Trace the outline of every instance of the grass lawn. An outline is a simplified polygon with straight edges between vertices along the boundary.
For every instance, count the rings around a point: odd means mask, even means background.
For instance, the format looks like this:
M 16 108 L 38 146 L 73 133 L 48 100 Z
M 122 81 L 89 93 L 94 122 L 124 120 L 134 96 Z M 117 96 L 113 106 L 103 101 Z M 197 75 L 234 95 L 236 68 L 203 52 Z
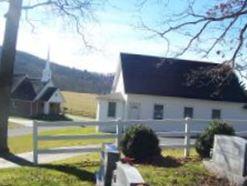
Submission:
M 84 93 L 79 93 L 66 91 L 62 91 L 62 95 L 64 96 L 65 102 L 62 106 L 67 108 L 67 113 L 75 115 L 81 115 L 83 116 L 95 118 L 96 114 L 97 101 L 96 100 L 96 94 Z
M 25 185 L 32 186 L 68 186 L 66 185 L 73 186 L 91 186 L 95 185 L 95 173 L 99 167 L 99 158 L 98 154 L 92 153 L 84 155 L 77 157 L 68 159 L 64 161 L 55 162 L 51 164 L 46 164 L 35 167 L 24 167 L 20 168 L 0 169 L 0 185 L 3 186 L 27 186 Z
M 148 165 L 137 165 L 137 167 L 146 182 L 151 185 L 158 186 L 163 186 L 167 185 L 168 186 L 174 185 L 181 186 L 179 185 L 198 186 L 202 185 L 207 186 L 214 186 L 223 185 L 225 186 L 229 184 L 224 180 L 218 179 L 213 175 L 208 172 L 204 167 L 201 161 L 196 154 L 195 150 L 192 151 L 192 156 L 188 159 L 183 159 L 183 150 L 168 150 L 163 152 L 164 157 L 170 156 L 168 157 L 174 157 L 181 163 L 175 166 L 168 166 L 160 167 Z
M 73 186 L 91 186 L 95 185 L 95 173 L 99 168 L 99 155 L 95 153 L 90 153 L 73 158 L 48 164 L 37 166 L 39 167 L 30 167 L 16 168 L 6 169 L 0 170 L 0 185 L 5 185 L 12 186 L 16 185 L 21 186 L 27 185 L 34 186 L 64 186 L 68 185 Z M 220 185 L 226 185 L 226 183 L 222 184 L 221 180 L 216 179 L 213 175 L 209 174 L 205 169 L 202 164 L 194 154 L 192 159 L 184 162 L 180 165 L 176 167 L 157 167 L 145 165 L 137 165 L 137 167 L 141 173 L 144 178 L 144 180 L 152 186 L 161 186 L 186 185 L 190 186 L 207 185 L 213 186 Z M 182 158 L 182 150 L 166 150 L 164 155 L 174 156 L 178 158 Z
M 81 185 L 90 186 L 95 185 L 95 172 L 99 167 L 99 157 L 98 153 L 89 153 L 73 158 L 48 164 L 32 167 L 25 166 L 21 168 L 0 169 L 0 185 L 13 186 L 17 185 L 20 186 L 28 185 L 33 186 L 39 186 L 43 185 L 50 186 L 64 186 L 68 185 L 73 186 Z M 172 150 L 168 149 L 163 152 L 164 157 L 171 156 L 179 162 L 179 164 L 167 166 L 136 165 L 147 183 L 153 186 L 176 185 L 189 185 L 187 186 L 208 185 L 212 186 L 221 185 L 228 185 L 224 180 L 220 180 L 206 171 L 201 162 L 198 158 L 194 150 L 192 150 L 190 159 L 183 159 L 183 150 Z M 100 144 L 103 142 L 110 142 L 114 140 L 102 140 L 104 139 L 95 140 L 89 139 L 91 140 L 77 140 L 49 141 L 40 143 L 40 148 L 47 148 L 65 146 L 83 145 L 92 144 Z M 32 151 L 32 135 L 25 135 L 27 136 L 13 137 L 9 138 L 9 145 L 12 152 L 16 153 Z M 95 133 L 95 127 L 89 127 L 84 128 L 80 127 L 67 127 L 50 131 L 41 132 L 42 135 L 85 134 Z M 164 159 L 168 161 L 168 158 Z
M 74 146 L 81 145 L 96 144 L 100 144 L 103 142 L 112 142 L 115 140 L 113 139 L 84 139 L 82 140 L 71 140 L 43 141 L 39 142 L 39 148 L 50 148 L 55 147 Z M 21 136 L 15 137 L 10 137 L 9 140 L 9 147 L 11 152 L 16 153 L 27 152 L 32 151 L 32 135 L 25 135 Z M 95 127 L 65 127 L 67 128 L 63 128 L 54 130 L 40 132 L 40 135 L 63 135 L 82 134 L 86 134 L 95 133 Z M 99 134 L 100 136 L 100 133 L 96 133 Z

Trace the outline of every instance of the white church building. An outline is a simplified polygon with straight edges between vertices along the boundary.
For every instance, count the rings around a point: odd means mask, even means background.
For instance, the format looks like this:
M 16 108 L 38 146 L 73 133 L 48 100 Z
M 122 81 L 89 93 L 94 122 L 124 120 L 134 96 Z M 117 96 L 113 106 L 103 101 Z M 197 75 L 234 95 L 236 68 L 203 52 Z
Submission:
M 216 67 L 217 63 L 200 62 L 196 61 L 184 60 L 132 54 L 120 53 L 120 62 L 114 80 L 111 93 L 106 95 L 102 95 L 98 96 L 97 115 L 97 121 L 105 121 L 121 119 L 122 120 L 151 120 L 174 119 L 181 119 L 188 117 L 198 119 L 247 119 L 247 111 L 246 107 L 247 99 L 244 90 L 238 82 L 238 78 L 233 73 L 230 81 L 217 92 L 213 84 L 203 85 L 188 85 L 187 79 L 192 72 Z
M 50 65 L 50 57 L 48 52 L 47 60 L 44 68 L 42 74 L 42 78 L 32 78 L 25 74 L 15 74 L 12 80 L 11 99 L 10 112 L 14 115 L 25 116 L 29 117 L 38 115 L 43 114 L 49 115 L 50 114 L 59 114 L 61 111 L 61 104 L 65 101 L 61 93 L 59 88 L 55 87 L 55 86 L 52 80 L 52 71 Z

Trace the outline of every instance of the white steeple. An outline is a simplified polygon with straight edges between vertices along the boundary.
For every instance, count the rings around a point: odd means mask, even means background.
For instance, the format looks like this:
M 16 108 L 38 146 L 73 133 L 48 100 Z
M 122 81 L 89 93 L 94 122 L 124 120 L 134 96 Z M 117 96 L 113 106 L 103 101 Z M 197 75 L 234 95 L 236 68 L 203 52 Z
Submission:
M 43 82 L 47 82 L 51 80 L 52 74 L 50 67 L 50 49 L 48 49 L 47 58 L 46 65 L 43 71 L 41 81 Z

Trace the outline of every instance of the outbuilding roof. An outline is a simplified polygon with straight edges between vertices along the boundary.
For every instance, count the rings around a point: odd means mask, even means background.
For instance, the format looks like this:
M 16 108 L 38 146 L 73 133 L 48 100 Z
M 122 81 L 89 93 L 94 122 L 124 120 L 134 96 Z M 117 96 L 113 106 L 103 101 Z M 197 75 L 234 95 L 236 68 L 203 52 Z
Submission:
M 44 101 L 49 101 L 49 100 L 54 93 L 59 89 L 55 87 L 50 87 L 46 89 L 46 90 L 40 98 L 39 100 Z
M 11 93 L 11 97 L 14 99 L 24 100 L 27 101 L 31 101 L 36 97 L 36 93 L 33 87 L 31 82 L 27 79 L 29 78 L 24 78 L 26 79 L 22 80 L 16 89 Z
M 203 69 L 216 67 L 219 64 L 215 63 L 203 62 L 187 60 L 168 58 L 157 57 L 151 56 L 132 54 L 120 53 L 121 68 L 123 73 L 124 88 L 126 93 L 137 94 L 178 97 L 191 98 L 211 100 L 221 101 L 240 102 L 247 102 L 247 98 L 242 88 L 234 82 L 230 81 L 219 94 L 214 94 L 215 91 L 212 86 L 189 86 L 187 82 L 187 78 L 189 74 L 193 71 Z
M 37 94 L 44 88 L 47 83 L 48 82 L 43 82 L 39 79 L 35 78 L 29 78 L 29 79 L 33 86 L 36 93 Z

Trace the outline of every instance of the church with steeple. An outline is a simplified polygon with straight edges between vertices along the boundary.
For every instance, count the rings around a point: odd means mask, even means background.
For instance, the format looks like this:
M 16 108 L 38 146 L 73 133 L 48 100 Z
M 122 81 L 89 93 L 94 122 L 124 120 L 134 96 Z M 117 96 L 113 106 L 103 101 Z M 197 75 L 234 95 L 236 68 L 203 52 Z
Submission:
M 46 64 L 44 69 L 43 70 L 41 81 L 43 82 L 47 82 L 51 81 L 52 77 L 52 74 L 50 66 L 50 51 L 48 51 Z
M 32 117 L 40 115 L 57 115 L 61 114 L 61 104 L 65 101 L 61 93 L 60 89 L 55 86 L 52 80 L 52 73 L 50 61 L 50 52 L 48 51 L 46 63 L 44 68 L 42 72 L 42 76 L 39 78 L 30 77 L 25 74 L 15 74 L 12 80 L 11 99 L 11 103 L 10 110 L 11 114 L 19 116 Z

